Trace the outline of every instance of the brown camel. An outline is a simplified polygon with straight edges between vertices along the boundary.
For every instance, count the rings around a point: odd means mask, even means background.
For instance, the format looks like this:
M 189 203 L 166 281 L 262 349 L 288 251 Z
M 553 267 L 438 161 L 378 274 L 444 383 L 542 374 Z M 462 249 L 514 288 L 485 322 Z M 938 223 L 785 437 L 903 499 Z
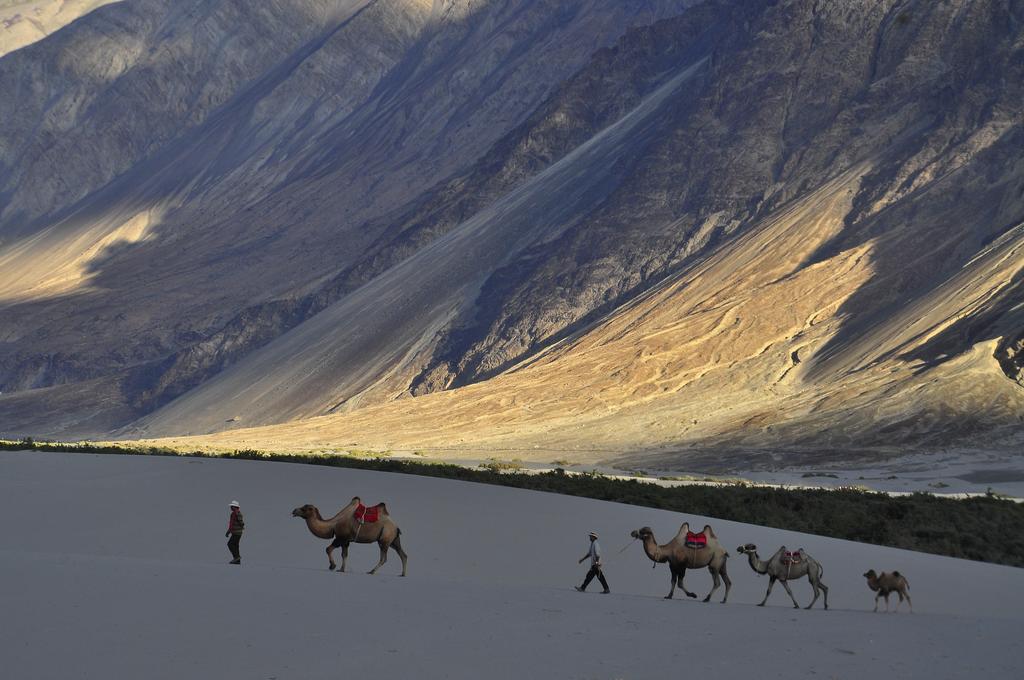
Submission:
M 875 606 L 873 611 L 877 612 L 879 598 L 884 596 L 887 613 L 889 609 L 889 595 L 894 592 L 900 597 L 895 609 L 898 613 L 900 604 L 906 599 L 912 614 L 913 610 L 911 599 L 909 595 L 909 583 L 905 576 L 896 571 L 889 573 L 883 572 L 879 575 L 872 569 L 862 575 L 867 578 L 868 587 L 877 593 L 875 599 Z
M 369 508 L 363 505 L 359 497 L 354 497 L 351 502 L 333 517 L 325 520 L 315 506 L 307 504 L 293 510 L 292 515 L 304 519 L 311 533 L 318 538 L 333 540 L 326 550 L 329 561 L 329 569 L 334 570 L 337 566 L 333 558 L 333 550 L 340 546 L 342 550 L 342 562 L 340 572 L 346 572 L 349 543 L 377 543 L 380 549 L 380 558 L 378 563 L 368 574 L 374 574 L 386 563 L 388 548 L 393 548 L 398 554 L 402 562 L 402 576 L 406 576 L 407 566 L 407 555 L 402 548 L 400 539 L 401 531 L 390 517 L 384 502 Z
M 780 547 L 769 560 L 764 561 L 759 558 L 756 545 L 748 543 L 737 548 L 737 552 L 748 556 L 751 568 L 758 574 L 769 574 L 770 580 L 766 594 L 759 606 L 764 606 L 776 581 L 780 581 L 791 598 L 795 608 L 800 608 L 788 584 L 788 580 L 796 579 L 807 576 L 814 591 L 814 597 L 806 609 L 812 608 L 819 596 L 819 589 L 824 592 L 824 608 L 828 610 L 828 588 L 821 580 L 823 570 L 820 564 L 801 549 L 791 553 L 786 550 L 785 546 Z
M 708 602 L 724 580 L 725 586 L 725 594 L 721 602 L 726 603 L 731 587 L 731 581 L 727 573 L 728 552 L 721 546 L 710 526 L 705 526 L 702 532 L 695 536 L 690 531 L 688 523 L 683 523 L 675 537 L 668 544 L 658 545 L 649 526 L 631 532 L 631 536 L 636 539 L 641 539 L 645 553 L 655 564 L 668 562 L 670 569 L 671 589 L 665 599 L 672 599 L 676 585 L 690 598 L 695 598 L 696 594 L 687 590 L 684 584 L 685 569 L 697 569 L 707 567 L 713 578 L 713 586 L 702 602 Z

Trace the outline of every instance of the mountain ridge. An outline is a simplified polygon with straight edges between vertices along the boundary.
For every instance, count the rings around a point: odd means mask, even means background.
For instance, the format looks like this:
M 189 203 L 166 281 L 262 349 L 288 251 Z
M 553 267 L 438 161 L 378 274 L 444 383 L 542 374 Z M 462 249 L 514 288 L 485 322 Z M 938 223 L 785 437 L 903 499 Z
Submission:
M 795 0 L 737 3 L 623 3 L 619 17 L 637 23 L 616 28 L 594 3 L 467 3 L 457 24 L 439 24 L 438 6 L 368 3 L 350 18 L 404 34 L 360 106 L 332 117 L 316 105 L 294 118 L 282 93 L 279 106 L 257 114 L 281 86 L 299 97 L 316 77 L 288 78 L 273 87 L 252 89 L 259 126 L 240 125 L 242 106 L 220 111 L 228 133 L 217 164 L 190 160 L 175 167 L 184 187 L 164 214 L 123 212 L 114 232 L 127 235 L 92 280 L 101 287 L 132 257 L 141 264 L 186 218 L 217 230 L 176 235 L 184 249 L 158 265 L 174 294 L 148 287 L 109 296 L 134 310 L 132 294 L 189 306 L 174 332 L 143 319 L 132 324 L 156 334 L 106 358 L 46 356 L 39 346 L 0 358 L 0 412 L 11 422 L 68 433 L 84 431 L 71 412 L 63 426 L 39 405 L 75 403 L 84 380 L 107 397 L 110 417 L 82 412 L 102 432 L 134 437 L 203 433 L 202 441 L 320 448 L 343 445 L 458 448 L 561 446 L 669 461 L 729 452 L 791 450 L 805 456 L 954 445 L 1015 447 L 1021 426 L 1021 223 L 1024 219 L 1020 84 L 1024 9 L 1012 2 L 949 3 L 861 2 L 838 6 Z M 304 69 L 370 43 L 328 39 L 299 60 Z M 55 312 L 24 302 L 8 307 L 17 328 Z M 324 116 L 302 136 L 259 131 Z M 550 71 L 536 71 L 557 49 L 577 60 Z M 6 345 L 25 348 L 30 336 L 7 332 Z M 245 296 L 245 283 L 260 280 L 260 293 Z M 598 32 L 605 46 L 577 42 Z

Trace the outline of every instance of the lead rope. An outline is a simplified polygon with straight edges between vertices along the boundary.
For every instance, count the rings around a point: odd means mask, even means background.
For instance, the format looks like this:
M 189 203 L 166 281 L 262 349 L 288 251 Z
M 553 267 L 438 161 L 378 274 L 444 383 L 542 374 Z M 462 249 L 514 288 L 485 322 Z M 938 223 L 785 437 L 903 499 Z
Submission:
M 636 542 L 640 538 L 635 538 L 628 543 L 621 549 L 615 554 L 617 555 L 621 554 Z M 651 566 L 655 569 L 658 563 L 656 562 Z

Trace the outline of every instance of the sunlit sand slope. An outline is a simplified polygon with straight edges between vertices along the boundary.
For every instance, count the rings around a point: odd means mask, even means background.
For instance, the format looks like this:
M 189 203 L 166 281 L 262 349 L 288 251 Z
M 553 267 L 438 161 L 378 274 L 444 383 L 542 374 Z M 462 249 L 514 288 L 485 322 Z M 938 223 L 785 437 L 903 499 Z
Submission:
M 669 463 L 678 449 L 709 446 L 738 449 L 778 446 L 799 449 L 802 441 L 819 452 L 822 443 L 887 445 L 886 439 L 941 426 L 940 419 L 1008 423 L 1008 434 L 1024 408 L 1022 390 L 1001 372 L 991 340 L 919 377 L 923 361 L 913 355 L 953 321 L 986 304 L 1019 277 L 1024 263 L 1024 228 L 1012 230 L 927 296 L 896 316 L 879 322 L 853 341 L 837 342 L 844 323 L 842 307 L 872 279 L 873 242 L 809 264 L 809 257 L 840 228 L 859 178 L 849 172 L 761 224 L 742 239 L 547 352 L 483 384 L 309 420 L 171 441 L 239 448 L 314 449 L 351 446 L 390 449 L 442 449 L 445 455 L 473 457 L 510 448 L 526 458 L 550 460 L 553 450 L 572 452 L 574 461 L 602 460 L 632 451 L 661 455 Z
M 0 0 L 0 56 L 35 42 L 98 7 L 116 0 Z

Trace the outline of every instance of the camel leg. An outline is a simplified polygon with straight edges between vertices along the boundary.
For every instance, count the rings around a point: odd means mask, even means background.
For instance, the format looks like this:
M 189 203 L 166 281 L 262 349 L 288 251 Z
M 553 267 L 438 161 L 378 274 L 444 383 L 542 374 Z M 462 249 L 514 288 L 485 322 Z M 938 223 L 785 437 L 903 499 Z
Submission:
M 676 590 L 677 581 L 679 581 L 679 574 L 673 570 L 670 565 L 670 590 L 668 594 L 663 598 L 669 600 L 673 599 L 675 588 Z
M 824 609 L 828 611 L 828 593 L 829 589 L 824 583 L 819 580 L 817 582 L 817 586 L 820 587 L 823 592 L 824 602 Z
M 340 573 L 344 573 L 347 568 L 347 561 L 348 557 L 349 543 L 346 542 L 341 544 L 342 550 L 342 563 Z
M 697 597 L 695 593 L 687 590 L 684 584 L 684 580 L 686 568 L 684 567 L 679 571 L 678 581 L 678 585 L 680 589 L 684 592 L 687 597 L 695 599 Z
M 793 602 L 795 608 L 799 609 L 799 606 L 786 580 L 782 580 L 780 581 Z
M 874 607 L 873 612 L 877 613 L 878 604 L 879 602 L 879 598 L 882 596 L 881 593 L 877 593 L 875 599 L 875 603 Z
M 727 563 L 723 562 L 720 572 L 722 578 L 725 584 L 725 594 L 721 603 L 726 603 L 728 598 L 731 587 L 731 580 L 727 573 Z
M 407 555 L 402 548 L 399 534 L 395 538 L 390 547 L 395 550 L 402 562 L 402 571 L 401 576 L 406 576 L 407 566 Z
M 909 593 L 906 593 L 905 596 L 909 607 L 910 613 L 913 613 L 912 602 L 910 598 Z
M 390 547 L 390 544 L 380 541 L 378 544 L 380 551 L 380 556 L 378 564 L 367 573 L 370 575 L 374 575 L 380 567 L 386 563 L 387 559 L 387 554 Z
M 329 570 L 335 570 L 337 567 L 336 563 L 333 557 L 333 552 L 336 547 L 342 545 L 341 540 L 336 538 L 327 546 L 326 551 L 329 561 Z
M 811 609 L 819 597 L 820 593 L 818 583 L 815 581 L 811 581 L 811 585 L 813 590 L 813 597 L 809 605 L 804 609 Z
M 721 581 L 718 570 L 709 567 L 709 572 L 711 573 L 713 580 L 713 584 L 711 589 L 707 595 L 702 601 L 706 603 L 710 601 L 711 598 L 714 593 L 721 585 Z
M 765 606 L 765 604 L 772 591 L 774 585 L 777 578 L 774 576 L 770 576 L 769 584 L 767 590 L 765 597 L 762 601 L 758 606 Z

